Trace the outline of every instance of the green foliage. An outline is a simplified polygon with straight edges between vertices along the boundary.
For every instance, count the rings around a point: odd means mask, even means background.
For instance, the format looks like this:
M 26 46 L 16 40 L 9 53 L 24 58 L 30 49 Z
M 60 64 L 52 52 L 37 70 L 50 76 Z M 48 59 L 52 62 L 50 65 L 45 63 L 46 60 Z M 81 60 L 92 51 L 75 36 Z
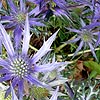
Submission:
M 67 61 L 67 59 L 70 63 L 71 61 L 70 66 L 64 67 L 66 68 L 62 71 L 61 72 L 61 76 L 63 76 L 63 78 L 69 78 L 68 81 L 71 81 L 69 82 L 72 86 L 72 81 L 74 80 L 74 84 L 72 88 L 74 92 L 76 97 L 78 97 L 79 100 L 83 100 L 85 99 L 79 99 L 83 96 L 81 95 L 88 97 L 88 96 L 91 92 L 91 90 L 89 90 L 89 87 L 92 83 L 88 79 L 84 82 L 83 81 L 81 77 L 80 80 L 79 80 L 73 79 L 71 76 L 71 79 L 69 77 L 75 73 L 73 73 L 75 68 L 76 67 L 71 67 L 73 66 L 72 62 L 76 61 L 76 59 L 83 60 L 83 52 L 81 53 L 80 54 L 78 53 L 80 56 L 80 58 L 76 56 L 74 59 L 71 59 L 71 58 L 79 45 L 79 43 L 75 43 L 67 44 L 63 43 L 65 42 L 76 36 L 76 32 L 71 32 L 65 28 L 80 29 L 82 28 L 81 20 L 85 22 L 87 26 L 88 25 L 92 23 L 91 19 L 89 17 L 95 12 L 92 12 L 90 7 L 87 5 L 86 7 L 84 3 L 81 8 L 80 3 L 77 7 L 78 2 L 77 4 L 73 2 L 75 0 L 64 0 L 70 5 L 66 5 L 66 8 L 71 6 L 72 6 L 72 10 L 71 8 L 69 8 L 66 10 L 65 8 L 61 9 L 66 11 L 69 10 L 68 13 L 69 13 L 69 17 L 64 16 L 62 15 L 59 17 L 55 15 L 50 16 L 49 20 L 47 21 L 42 20 L 45 25 L 45 26 L 42 27 L 34 26 L 31 27 L 31 31 L 32 35 L 30 43 L 30 49 L 29 53 L 33 55 L 32 56 L 37 52 L 41 45 L 42 42 L 42 45 L 44 40 L 44 36 L 46 41 L 50 35 L 57 31 L 59 29 L 60 29 L 54 42 L 52 45 L 52 54 L 50 54 L 50 58 L 49 60 L 49 56 L 47 60 L 47 55 L 42 58 L 41 60 L 41 64 L 45 62 L 46 63 L 53 58 L 51 56 L 53 54 L 55 54 L 57 62 L 58 61 Z M 49 91 L 41 87 L 32 86 L 32 87 L 28 96 L 24 96 L 24 99 L 22 100 L 31 100 L 31 97 L 37 100 L 45 100 L 45 97 L 50 96 L 49 93 Z M 98 62 L 92 61 L 84 61 L 84 66 L 89 67 L 87 68 L 91 69 L 91 72 L 89 76 L 90 79 L 94 78 L 94 80 L 96 76 L 100 74 L 100 51 L 99 49 L 96 53 L 97 59 L 98 57 Z M 4 16 L 7 14 L 9 14 L 10 8 L 8 4 L 6 4 L 6 6 L 1 7 L 4 9 L 0 9 L 0 14 Z M 34 5 L 34 3 L 29 2 L 26 0 L 22 0 L 26 2 L 26 9 L 28 6 L 28 11 L 30 11 L 38 5 Z M 71 100 L 70 96 L 66 93 L 67 89 L 65 89 L 63 90 L 66 95 L 66 96 L 60 96 L 58 97 L 63 99 L 61 100 Z M 0 90 L 0 100 L 11 100 L 11 96 L 10 96 L 6 99 L 4 99 L 5 92 Z M 56 78 L 57 73 L 56 71 L 52 71 L 49 76 L 50 79 L 52 80 Z M 6 59 L 7 55 L 5 48 L 3 46 L 2 50 L 2 54 L 1 57 Z M 56 5 L 53 1 L 54 0 L 49 0 L 51 1 L 50 8 L 53 12 Z M 17 6 L 18 7 L 20 3 L 19 4 L 19 0 L 13 0 L 14 2 Z M 87 53 L 86 56 L 88 58 L 90 58 L 90 56 L 93 56 L 89 53 L 84 51 L 84 54 Z M 10 35 L 12 35 L 13 28 L 8 30 Z M 40 80 L 42 75 L 43 76 L 44 73 L 40 73 L 39 75 Z M 41 18 L 42 14 L 41 13 L 37 18 Z M 92 29 L 96 32 L 99 31 L 96 29 Z M 6 1 L 8 0 L 1 0 L 0 2 Z M 71 54 L 72 52 L 72 56 L 67 56 Z M 78 75 L 81 76 L 82 72 Z M 95 90 L 95 88 L 91 88 L 94 90 Z M 50 1 L 48 0 L 43 0 L 46 1 Z M 46 14 L 44 13 L 43 13 L 44 16 Z M 4 22 L 5 26 L 7 25 Z M 87 99 L 85 100 L 90 100 L 91 99 Z M 5 9 L 6 7 L 7 5 L 7 9 Z M 88 89 L 86 89 L 87 87 L 88 85 Z M 42 6 L 42 4 L 39 5 Z M 80 67 L 79 70 L 81 69 Z M 96 83 L 94 86 L 95 87 Z M 61 89 L 60 91 L 62 92 Z M 93 90 L 92 92 L 94 93 Z M 94 97 L 93 99 L 95 100 Z M 100 100 L 100 98 L 98 99 L 99 100 Z M 89 0 L 85 0 L 87 1 Z M 84 84 L 82 83 L 86 83 Z M 33 15 L 34 17 L 34 14 Z M 33 43 L 35 44 L 32 44 Z M 34 46 L 35 45 L 37 46 Z M 88 57 L 87 56 L 88 54 Z M 8 86 L 8 83 L 7 84 Z
M 92 78 L 96 76 L 98 74 L 100 74 L 100 64 L 96 63 L 98 62 L 90 61 L 86 61 L 85 60 L 84 65 L 92 70 L 91 75 L 90 73 L 90 78 Z

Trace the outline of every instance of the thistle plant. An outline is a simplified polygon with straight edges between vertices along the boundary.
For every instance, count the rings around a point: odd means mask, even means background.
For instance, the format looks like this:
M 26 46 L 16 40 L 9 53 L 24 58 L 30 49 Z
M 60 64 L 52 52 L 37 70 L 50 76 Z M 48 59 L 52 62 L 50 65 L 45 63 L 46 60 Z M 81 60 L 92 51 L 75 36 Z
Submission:
M 100 15 L 100 0 L 0 0 L 0 100 L 42 100 L 95 100 L 100 100 L 100 89 L 99 91 L 100 85 L 100 71 L 99 67 L 100 63 L 100 46 L 99 48 L 100 42 L 100 19 L 99 21 Z M 39 32 L 39 36 L 34 35 Z M 72 57 L 72 59 L 69 58 Z
M 95 59 L 98 61 L 98 60 L 95 53 L 95 49 L 97 41 L 97 37 L 95 37 L 99 35 L 99 32 L 98 31 L 96 32 L 91 29 L 84 29 L 86 28 L 82 29 L 82 27 L 79 31 L 78 29 L 67 28 L 70 32 L 74 32 L 77 33 L 77 36 L 73 39 L 66 42 L 67 44 L 71 43 L 75 43 L 79 41 L 80 41 L 79 45 L 74 54 L 73 58 L 76 56 L 80 49 L 81 50 L 83 46 L 83 50 L 85 50 L 87 46 L 88 47 L 89 47 Z M 85 24 L 81 19 L 81 23 L 84 28 Z
M 9 80 L 12 82 L 12 86 L 15 88 L 18 84 L 18 92 L 19 100 L 23 100 L 22 99 L 24 95 L 23 93 L 24 89 L 24 80 L 28 80 L 27 81 L 34 84 L 38 86 L 43 86 L 44 88 L 51 89 L 51 87 L 45 83 L 44 82 L 40 82 L 36 77 L 35 79 L 35 73 L 38 72 L 38 73 L 43 72 L 51 71 L 60 66 L 66 65 L 66 62 L 55 62 L 47 64 L 39 65 L 37 63 L 41 57 L 43 57 L 46 53 L 50 51 L 50 47 L 56 37 L 56 36 L 58 32 L 58 31 L 53 34 L 43 45 L 40 49 L 33 57 L 29 57 L 28 52 L 30 37 L 29 27 L 28 14 L 26 17 L 25 30 L 23 31 L 24 33 L 23 39 L 23 43 L 21 51 L 21 53 L 18 51 L 14 51 L 14 49 L 11 42 L 10 38 L 6 31 L 2 25 L 3 24 L 0 24 L 0 28 L 1 32 L 0 33 L 2 40 L 2 42 L 4 46 L 7 51 L 7 53 L 8 57 L 5 59 L 0 58 L 0 64 L 2 67 L 2 69 L 0 69 L 1 76 L 2 74 L 6 74 L 4 76 L 0 77 L 0 82 L 6 81 Z M 9 93 L 10 93 L 11 89 L 12 88 L 8 88 L 6 92 L 6 98 Z
M 42 13 L 45 20 L 46 21 L 48 21 L 51 15 L 52 17 L 53 14 L 62 18 L 64 17 L 62 16 L 68 17 L 66 18 L 70 19 L 70 14 L 67 8 L 68 4 L 65 0 L 51 0 L 53 1 L 49 0 L 47 1 L 45 0 L 27 0 L 37 5 L 36 10 L 37 8 L 37 12 L 35 14 L 37 15 Z M 31 14 L 33 14 L 32 11 Z M 34 10 L 33 11 L 34 13 Z
M 91 30 L 87 30 L 83 29 L 84 30 L 69 29 L 69 30 L 73 32 L 77 32 L 78 34 L 76 38 L 72 40 L 70 40 L 67 42 L 65 43 L 73 43 L 81 40 L 81 41 L 77 49 L 74 54 L 73 58 L 76 56 L 80 49 L 81 50 L 83 46 L 85 50 L 87 45 L 88 46 L 89 46 L 93 55 L 97 61 L 96 53 L 95 55 L 95 51 L 94 47 L 95 49 L 96 40 L 95 35 L 99 34 L 99 32 L 93 32 L 92 34 Z
M 8 14 L 5 16 L 1 16 L 1 20 L 4 21 L 6 21 L 7 22 L 5 26 L 6 29 L 14 28 L 14 32 L 13 32 L 15 44 L 15 47 L 17 50 L 19 45 L 20 47 L 20 44 L 22 36 L 22 32 L 25 24 L 26 14 L 31 12 L 27 10 L 29 9 L 26 7 L 26 2 L 22 0 L 19 0 L 19 4 L 21 4 L 16 6 L 12 0 L 7 0 L 9 8 L 9 10 L 5 12 Z M 33 15 L 28 14 L 29 18 L 29 21 L 30 27 L 40 26 L 44 26 L 44 25 L 40 20 L 42 19 L 38 18 L 35 18 L 34 13 L 33 14 Z M 34 8 L 35 12 L 36 12 L 36 11 Z

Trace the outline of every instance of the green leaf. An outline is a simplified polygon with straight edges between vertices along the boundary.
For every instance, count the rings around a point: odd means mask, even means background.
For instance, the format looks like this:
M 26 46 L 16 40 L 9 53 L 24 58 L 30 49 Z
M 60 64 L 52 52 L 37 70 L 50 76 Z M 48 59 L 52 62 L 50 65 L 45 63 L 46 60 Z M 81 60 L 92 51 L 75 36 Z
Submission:
M 97 63 L 97 62 L 94 62 L 94 61 L 86 61 L 84 63 L 85 66 L 91 69 L 92 71 L 94 71 L 94 72 L 92 72 L 94 74 L 93 76 L 96 74 L 97 71 L 97 74 L 100 74 L 100 64 Z M 95 73 L 95 74 L 94 74 Z
M 94 70 L 90 73 L 90 77 L 89 75 L 90 79 L 91 79 L 96 77 L 98 73 Z

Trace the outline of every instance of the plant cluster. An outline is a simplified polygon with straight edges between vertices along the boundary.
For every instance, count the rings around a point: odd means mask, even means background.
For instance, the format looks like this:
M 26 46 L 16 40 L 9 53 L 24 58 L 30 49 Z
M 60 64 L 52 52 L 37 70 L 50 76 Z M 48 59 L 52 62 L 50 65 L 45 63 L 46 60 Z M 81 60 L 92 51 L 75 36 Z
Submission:
M 99 88 L 100 80 L 99 82 L 100 76 L 100 18 L 100 0 L 0 0 L 0 100 L 100 100 L 100 92 Z

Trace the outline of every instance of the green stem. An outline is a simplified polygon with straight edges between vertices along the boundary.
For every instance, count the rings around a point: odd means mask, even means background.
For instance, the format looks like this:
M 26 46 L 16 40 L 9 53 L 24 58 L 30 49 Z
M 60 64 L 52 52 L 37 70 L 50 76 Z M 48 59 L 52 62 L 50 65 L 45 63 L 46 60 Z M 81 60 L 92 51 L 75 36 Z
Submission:
M 78 52 L 77 56 L 78 55 L 85 53 L 91 52 L 91 50 L 85 50 L 84 52 L 82 51 Z M 70 54 L 68 54 L 68 57 L 70 57 L 74 55 L 74 53 Z M 95 51 L 100 50 L 100 48 L 96 48 Z
M 68 44 L 66 43 L 65 43 L 61 45 L 57 48 L 56 48 L 55 52 L 57 53 L 58 52 Z
M 65 43 L 61 45 L 57 48 L 56 48 L 55 52 L 57 53 L 58 52 L 68 44 L 66 43 Z M 76 37 L 76 35 L 75 35 L 68 40 L 68 41 Z
M 35 51 L 38 51 L 38 49 L 30 45 L 28 46 Z

